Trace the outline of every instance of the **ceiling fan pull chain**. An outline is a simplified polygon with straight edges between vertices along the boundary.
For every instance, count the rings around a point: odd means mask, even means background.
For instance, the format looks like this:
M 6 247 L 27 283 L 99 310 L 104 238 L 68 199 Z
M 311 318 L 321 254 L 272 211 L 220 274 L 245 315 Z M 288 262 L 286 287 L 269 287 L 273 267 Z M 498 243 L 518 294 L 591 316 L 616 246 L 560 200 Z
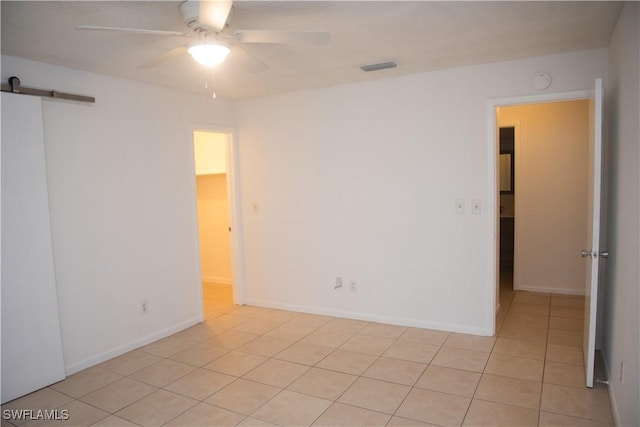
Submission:
M 218 98 L 217 97 L 215 90 L 215 67 L 212 67 L 211 70 L 211 75 L 212 85 L 211 83 L 212 91 L 212 98 L 214 99 Z

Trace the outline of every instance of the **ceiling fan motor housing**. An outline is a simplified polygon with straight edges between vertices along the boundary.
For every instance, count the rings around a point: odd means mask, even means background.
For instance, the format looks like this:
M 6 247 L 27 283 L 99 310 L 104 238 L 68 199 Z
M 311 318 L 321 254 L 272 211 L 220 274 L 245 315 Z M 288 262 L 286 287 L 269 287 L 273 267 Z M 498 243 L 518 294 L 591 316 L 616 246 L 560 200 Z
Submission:
M 196 30 L 200 28 L 199 19 L 199 2 L 196 0 L 188 0 L 181 3 L 180 7 L 180 11 L 182 15 L 184 21 L 187 26 L 192 29 Z

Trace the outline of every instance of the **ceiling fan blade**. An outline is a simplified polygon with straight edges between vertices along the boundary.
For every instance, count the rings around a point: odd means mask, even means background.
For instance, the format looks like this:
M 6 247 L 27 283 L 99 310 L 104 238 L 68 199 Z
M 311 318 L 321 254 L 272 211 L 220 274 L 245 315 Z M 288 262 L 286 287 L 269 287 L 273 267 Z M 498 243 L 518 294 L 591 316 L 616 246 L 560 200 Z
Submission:
M 181 46 L 172 49 L 152 59 L 138 67 L 140 69 L 144 69 L 151 68 L 176 58 L 181 55 L 187 53 L 187 46 Z
M 325 32 L 309 31 L 265 30 L 238 30 L 233 33 L 233 37 L 239 41 L 245 43 L 275 43 L 308 44 L 315 44 L 317 45 L 329 43 L 330 37 L 329 33 Z
M 232 47 L 232 52 L 230 56 L 231 60 L 237 63 L 250 73 L 259 73 L 267 70 L 269 67 L 266 63 L 261 60 L 248 52 L 242 48 L 237 45 Z
M 200 25 L 208 29 L 218 32 L 222 31 L 224 28 L 232 7 L 232 0 L 199 0 L 198 19 Z
M 97 26 L 81 25 L 74 28 L 81 30 L 107 31 L 116 32 L 123 32 L 140 34 L 155 35 L 178 36 L 186 36 L 186 33 L 182 32 L 162 30 L 147 29 L 129 28 L 113 27 Z

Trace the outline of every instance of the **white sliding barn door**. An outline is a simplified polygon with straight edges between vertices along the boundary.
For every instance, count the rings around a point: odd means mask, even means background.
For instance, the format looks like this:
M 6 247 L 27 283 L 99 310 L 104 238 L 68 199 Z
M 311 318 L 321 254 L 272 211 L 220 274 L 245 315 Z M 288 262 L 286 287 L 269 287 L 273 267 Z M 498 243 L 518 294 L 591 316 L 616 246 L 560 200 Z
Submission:
M 45 160 L 42 109 L 42 101 L 39 97 L 2 93 L 1 168 L 1 346 L 1 399 L 3 403 L 61 380 L 65 377 L 54 269 Z

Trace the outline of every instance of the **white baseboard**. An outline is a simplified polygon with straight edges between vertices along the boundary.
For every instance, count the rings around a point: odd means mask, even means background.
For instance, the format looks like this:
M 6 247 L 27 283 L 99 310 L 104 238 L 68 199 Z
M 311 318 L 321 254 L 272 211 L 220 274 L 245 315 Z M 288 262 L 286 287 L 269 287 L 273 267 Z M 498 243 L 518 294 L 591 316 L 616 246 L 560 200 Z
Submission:
M 65 372 L 67 376 L 111 359 L 118 356 L 174 334 L 203 321 L 203 315 L 196 318 L 191 318 L 143 337 L 136 339 L 125 344 L 111 349 L 96 355 L 75 363 L 65 365 Z
M 207 283 L 210 284 L 218 284 L 231 285 L 232 283 L 232 279 L 228 277 L 206 276 L 202 275 L 202 281 Z
M 280 309 L 291 311 L 352 319 L 404 326 L 455 332 L 486 336 L 490 336 L 491 332 L 481 328 L 471 328 L 462 325 L 422 321 L 417 319 L 396 317 L 392 316 L 376 315 L 368 313 L 350 312 L 319 307 L 311 306 L 303 306 L 262 300 L 248 299 L 245 304 L 262 307 Z
M 520 285 L 518 286 L 514 286 L 514 290 L 531 292 L 546 293 L 558 294 L 569 295 L 574 295 L 585 296 L 585 289 L 562 288 L 538 286 Z
M 613 376 L 610 370 L 608 362 L 604 350 L 599 353 L 601 353 L 605 371 L 609 382 L 607 387 L 611 410 L 615 427 L 621 426 L 620 420 L 619 411 L 615 394 L 615 389 L 613 379 L 612 381 Z

